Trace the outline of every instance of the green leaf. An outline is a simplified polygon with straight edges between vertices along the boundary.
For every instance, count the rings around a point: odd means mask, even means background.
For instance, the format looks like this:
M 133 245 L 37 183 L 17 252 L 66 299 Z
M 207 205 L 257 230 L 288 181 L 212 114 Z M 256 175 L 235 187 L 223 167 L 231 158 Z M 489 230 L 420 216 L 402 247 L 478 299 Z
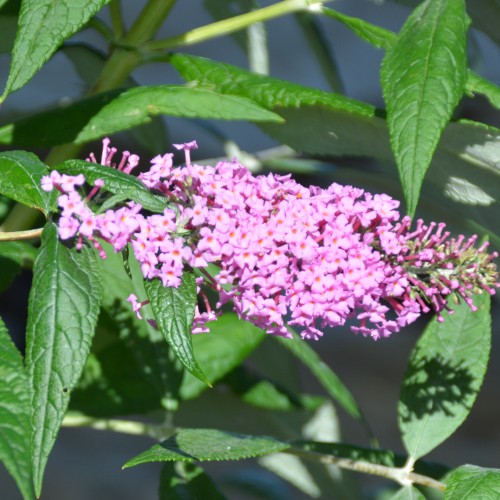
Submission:
M 0 193 L 10 198 L 23 204 L 40 210 L 46 215 L 53 208 L 56 196 L 56 193 L 47 193 L 41 187 L 41 178 L 49 173 L 48 167 L 37 158 L 34 154 L 23 151 L 11 151 L 0 153 Z
M 484 95 L 488 100 L 490 104 L 500 110 L 500 87 L 470 70 L 469 70 L 465 89 L 467 93 L 472 94 L 476 94 L 476 93 Z
M 389 49 L 393 47 L 397 39 L 397 35 L 391 31 L 363 20 L 359 18 L 346 15 L 329 8 L 323 7 L 321 12 L 324 14 L 337 20 L 350 29 L 361 38 L 377 48 Z
M 323 8 L 322 13 L 339 21 L 350 29 L 361 38 L 377 48 L 391 49 L 397 40 L 397 34 L 391 31 L 358 18 L 349 16 L 328 8 Z M 500 108 L 500 88 L 488 80 L 482 77 L 468 68 L 465 90 L 468 94 L 481 94 L 485 96 L 495 108 Z M 477 1 L 471 4 L 475 6 L 484 0 Z M 495 0 L 485 0 L 486 2 L 497 1 Z M 472 15 L 471 9 L 468 10 Z
M 210 429 L 181 429 L 166 440 L 128 461 L 122 468 L 126 468 L 149 462 L 178 461 L 192 462 L 197 461 L 209 461 L 236 460 L 257 457 L 285 450 L 291 446 L 287 443 L 265 436 L 256 436 L 233 433 Z
M 180 54 L 173 54 L 170 59 L 171 64 L 176 68 L 184 79 L 202 86 L 214 88 L 219 92 L 224 94 L 244 96 L 269 109 L 278 108 L 298 108 L 305 105 L 321 105 L 328 108 L 346 112 L 360 114 L 371 118 L 374 114 L 374 107 L 357 100 L 348 98 L 339 94 L 331 93 L 269 77 L 256 74 L 228 64 L 216 62 L 205 58 Z
M 146 209 L 155 212 L 162 213 L 167 205 L 167 200 L 164 196 L 152 194 L 139 179 L 132 175 L 126 174 L 114 168 L 97 164 L 90 163 L 83 160 L 68 160 L 58 165 L 54 169 L 61 173 L 73 175 L 83 174 L 88 182 L 93 185 L 96 180 L 100 179 L 104 181 L 103 189 L 114 194 L 127 197 L 128 199 L 140 204 Z
M 274 108 L 286 121 L 285 125 L 261 124 L 259 127 L 276 141 L 286 144 L 296 150 L 315 154 L 324 155 L 368 157 L 374 157 L 387 161 L 392 161 L 392 157 L 385 120 L 375 115 L 375 109 L 372 116 L 367 116 L 363 113 L 341 111 L 322 104 L 302 105 L 298 108 L 290 107 L 280 107 Z
M 468 23 L 463 0 L 428 0 L 416 8 L 403 27 L 393 48 L 387 52 L 382 65 L 381 78 L 387 109 L 387 121 L 393 149 L 407 203 L 408 213 L 413 216 L 416 208 L 423 180 L 442 133 L 463 93 L 466 77 L 466 34 Z
M 171 116 L 194 118 L 195 117 L 211 119 L 283 122 L 282 117 L 269 111 L 247 98 L 221 94 L 209 89 L 193 88 L 165 85 L 161 86 L 138 87 L 127 90 L 107 92 L 75 103 L 65 107 L 47 111 L 5 126 L 0 128 L 0 144 L 12 144 L 30 146 L 50 146 L 71 142 L 79 144 L 98 139 L 104 136 L 149 123 L 152 117 L 163 114 Z
M 93 117 L 79 135 L 77 141 L 88 141 L 98 136 L 119 131 L 149 122 L 151 116 L 162 114 L 173 116 L 208 118 L 227 120 L 265 121 L 283 122 L 282 118 L 249 100 L 241 97 L 223 95 L 212 90 L 165 85 L 161 86 L 138 87 L 126 91 L 102 109 L 100 113 Z
M 154 342 L 147 337 L 145 321 L 141 330 L 134 330 L 136 323 L 129 315 L 127 309 L 128 304 L 123 304 L 123 300 L 110 307 L 105 307 L 99 318 L 94 344 L 78 386 L 73 392 L 70 403 L 70 409 L 86 415 L 99 418 L 148 413 L 165 409 L 166 405 L 163 400 L 167 398 L 169 387 L 174 393 L 182 377 L 182 370 L 175 377 L 175 362 L 167 363 L 168 359 L 164 340 Z M 160 370 L 159 366 L 166 369 Z
M 21 272 L 22 267 L 31 267 L 37 252 L 33 246 L 23 241 L 6 241 L 4 242 L 0 242 L 0 268 L 2 271 L 0 274 L 0 291 L 7 289 L 10 285 L 15 277 Z
M 101 272 L 103 283 L 103 302 L 91 353 L 81 379 L 71 398 L 70 408 L 85 414 L 97 417 L 115 417 L 121 415 L 146 413 L 175 406 L 181 381 L 184 371 L 175 363 L 161 334 L 145 321 L 139 320 L 125 299 L 132 293 L 139 297 L 145 297 L 142 275 L 139 264 L 131 251 L 128 257 L 129 267 L 133 277 L 132 281 L 125 270 L 122 255 L 114 253 L 111 245 L 103 244 L 108 256 L 101 267 Z M 146 305 L 142 314 L 151 315 Z
M 176 463 L 165 463 L 162 469 L 160 477 L 159 500 L 177 500 L 200 499 L 204 498 L 212 500 L 222 500 L 226 498 L 217 488 L 211 479 L 200 466 L 183 462 Z
M 386 161 L 393 161 L 385 120 L 379 117 L 373 107 L 360 103 L 361 107 L 351 107 L 351 111 L 347 113 L 347 105 L 342 107 L 344 97 L 253 74 L 239 68 L 197 57 L 177 54 L 172 57 L 172 63 L 189 82 L 215 87 L 218 91 L 244 95 L 253 98 L 262 105 L 277 110 L 286 120 L 286 124 L 274 125 L 268 124 L 259 126 L 275 139 L 292 147 L 297 150 L 312 154 L 370 156 Z M 445 195 L 458 203 L 489 205 L 499 198 L 498 181 L 497 152 L 500 130 L 479 123 L 462 121 L 457 123 L 450 123 L 443 135 L 426 178 L 437 186 Z
M 354 398 L 350 392 L 338 377 L 320 358 L 308 343 L 302 340 L 299 335 L 293 333 L 293 339 L 287 339 L 280 337 L 275 337 L 278 342 L 288 349 L 308 367 L 330 396 L 334 400 L 351 416 L 356 419 L 362 419 L 362 414 L 356 403 Z
M 3 94 L 0 100 L 2 101 L 11 93 L 25 85 L 52 55 L 66 38 L 70 37 L 86 24 L 88 20 L 110 0 L 89 0 L 77 2 L 73 0 L 23 0 L 20 13 L 18 30 L 14 46 L 8 80 Z
M 277 112 L 285 119 L 285 124 L 258 124 L 262 129 L 275 139 L 298 150 L 323 154 L 370 156 L 375 154 L 386 159 L 392 159 L 387 133 L 385 121 L 377 116 L 376 109 L 372 106 L 339 94 L 331 93 L 252 73 L 230 65 L 199 57 L 175 54 L 171 58 L 171 62 L 184 78 L 194 84 L 212 88 L 224 94 L 243 96 L 253 100 L 260 105 Z
M 394 496 L 392 496 L 390 500 L 425 500 L 425 498 L 419 490 L 410 485 L 401 488 Z
M 326 399 L 319 396 L 313 396 L 302 394 L 297 395 L 271 380 L 264 377 L 250 369 L 244 366 L 240 365 L 224 378 L 223 382 L 246 403 L 255 407 L 278 411 L 290 411 L 299 409 L 314 410 L 318 408 Z
M 74 142 L 81 143 L 86 141 L 78 140 L 80 132 L 84 130 L 93 116 L 98 115 L 105 106 L 122 93 L 124 89 L 109 91 L 63 106 L 44 111 L 0 127 L 0 144 L 14 144 L 24 147 L 45 147 Z M 106 135 L 107 131 L 97 131 L 92 138 L 97 139 Z
M 195 278 L 192 273 L 184 272 L 181 285 L 177 288 L 165 287 L 159 279 L 145 280 L 144 285 L 158 328 L 174 353 L 188 371 L 194 376 L 210 386 L 210 383 L 194 356 L 191 331 L 197 299 Z
M 358 18 L 346 15 L 329 8 L 323 8 L 322 13 L 339 21 L 350 29 L 361 38 L 377 48 L 390 49 L 393 47 L 398 38 L 396 33 Z M 467 79 L 465 87 L 465 91 L 470 94 L 475 94 L 477 93 L 485 95 L 490 102 L 495 107 L 500 108 L 500 88 L 488 80 L 482 77 L 468 68 L 467 75 Z M 484 0 L 489 3 L 492 0 Z
M 257 346 L 261 343 L 265 336 L 261 330 L 250 323 L 239 319 L 234 313 L 225 313 L 215 321 L 208 324 L 211 333 L 192 336 L 193 349 L 197 360 L 207 379 L 214 383 L 219 380 L 245 360 Z M 192 375 L 186 373 L 180 389 L 180 395 L 182 399 L 191 399 L 197 396 L 208 386 Z
M 34 260 L 37 254 L 37 249 L 30 244 L 24 241 L 5 241 L 0 243 L 0 256 L 14 262 L 24 268 L 31 268 Z
M 476 297 L 475 304 L 479 309 L 475 313 L 464 303 L 454 307 L 454 315 L 446 315 L 444 322 L 438 322 L 436 318 L 432 320 L 419 340 L 411 356 L 406 374 L 403 382 L 398 410 L 400 428 L 405 446 L 412 458 L 418 458 L 426 454 L 448 438 L 462 423 L 469 413 L 481 386 L 488 362 L 491 340 L 490 298 L 488 294 L 484 293 Z
M 34 499 L 34 493 L 32 483 L 30 451 L 31 432 L 28 381 L 24 367 L 22 357 L 12 341 L 2 320 L 0 318 L 0 459 L 15 480 L 25 500 Z
M 465 465 L 458 468 L 451 473 L 448 479 L 444 499 L 449 500 L 457 499 L 464 500 L 493 500 L 500 497 L 500 469 L 484 468 L 472 465 Z
M 500 0 L 467 0 L 467 11 L 472 19 L 473 27 L 482 31 L 490 37 L 493 42 L 500 45 L 500 34 L 498 27 L 500 20 Z M 398 3 L 413 7 L 417 6 L 422 0 L 394 0 Z
M 443 135 L 442 142 L 443 147 L 437 149 L 432 167 L 428 173 L 430 180 L 442 188 L 444 195 L 454 201 L 467 205 L 489 206 L 500 200 L 500 170 L 498 162 L 498 149 L 500 145 L 500 129 L 488 126 L 481 123 L 466 120 L 462 120 L 458 122 L 450 123 Z
M 56 226 L 49 222 L 43 231 L 41 246 L 34 265 L 33 282 L 29 299 L 26 356 L 26 364 L 31 395 L 30 406 L 33 431 L 32 446 L 32 461 L 35 489 L 38 497 L 41 490 L 44 469 L 51 449 L 54 443 L 68 404 L 70 394 L 77 383 L 87 358 L 99 311 L 101 295 L 100 275 L 96 260 L 94 249 L 85 247 L 79 252 L 66 248 L 58 239 Z

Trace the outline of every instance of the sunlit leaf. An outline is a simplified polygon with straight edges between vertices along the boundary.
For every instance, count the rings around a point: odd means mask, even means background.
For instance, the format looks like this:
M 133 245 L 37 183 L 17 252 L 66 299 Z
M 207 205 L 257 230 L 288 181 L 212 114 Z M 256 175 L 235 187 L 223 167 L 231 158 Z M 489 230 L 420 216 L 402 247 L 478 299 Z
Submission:
M 34 154 L 23 151 L 10 151 L 8 152 L 0 153 L 0 193 L 14 200 L 31 207 L 36 208 L 47 214 L 53 207 L 56 196 L 55 193 L 49 193 L 44 191 L 41 186 L 41 180 L 44 175 L 48 175 L 49 171 L 47 166 L 38 159 Z
M 15 144 L 19 146 L 51 146 L 64 143 L 84 143 L 112 134 L 150 123 L 153 116 L 165 115 L 180 117 L 228 120 L 241 120 L 261 122 L 284 122 L 281 117 L 245 97 L 226 95 L 207 89 L 163 85 L 138 87 L 126 90 L 115 90 L 103 93 L 63 107 L 43 112 L 0 128 L 0 144 Z
M 64 416 L 72 389 L 76 386 L 87 358 L 99 310 L 101 295 L 100 277 L 94 249 L 85 247 L 79 252 L 66 248 L 58 239 L 56 226 L 48 222 L 42 235 L 42 243 L 35 262 L 33 273 L 33 284 L 30 292 L 27 329 L 26 362 L 30 393 L 31 422 L 33 427 L 32 448 L 32 461 L 35 489 L 38 497 L 40 493 L 45 466 Z
M 451 473 L 448 479 L 444 499 L 449 500 L 459 499 L 464 500 L 492 500 L 500 497 L 500 469 L 484 468 L 472 465 L 465 465 L 458 468 Z
M 33 76 L 54 53 L 63 41 L 75 33 L 97 12 L 110 0 L 87 0 L 83 1 L 65 0 L 23 0 L 19 18 L 19 25 L 14 46 L 8 80 L 1 100 L 5 99 L 7 95 L 22 87 L 26 82 L 30 80 Z
M 83 174 L 87 182 L 93 185 L 96 180 L 100 179 L 104 181 L 103 189 L 107 191 L 127 198 L 141 205 L 148 210 L 161 213 L 165 208 L 167 204 L 167 200 L 164 196 L 156 195 L 149 191 L 143 183 L 136 177 L 110 167 L 91 163 L 81 160 L 67 160 L 54 168 L 57 172 L 73 175 Z
M 444 441 L 463 423 L 470 411 L 482 384 L 488 362 L 491 342 L 490 296 L 484 293 L 476 297 L 475 304 L 479 309 L 475 313 L 464 303 L 454 307 L 454 315 L 445 314 L 444 321 L 440 322 L 435 317 L 431 322 L 417 344 L 411 356 L 406 374 L 403 382 L 398 410 L 400 427 L 404 444 L 411 457 L 418 458 L 426 454 Z
M 195 358 L 192 341 L 192 326 L 197 299 L 195 278 L 192 273 L 184 272 L 181 285 L 177 288 L 163 286 L 162 282 L 157 278 L 150 280 L 145 280 L 144 284 L 158 328 L 174 353 L 188 371 L 194 376 L 210 386 L 210 382 Z
M 126 468 L 149 462 L 178 461 L 192 462 L 197 461 L 208 461 L 237 460 L 261 456 L 271 453 L 282 451 L 290 447 L 288 443 L 265 436 L 256 436 L 233 433 L 210 429 L 181 429 L 166 440 L 128 461 L 123 467 Z
M 469 23 L 465 11 L 464 0 L 434 0 L 424 2 L 416 8 L 403 27 L 394 46 L 386 53 L 381 70 L 381 79 L 387 110 L 387 119 L 391 142 L 403 187 L 409 214 L 414 215 L 423 180 L 441 135 L 462 95 L 466 79 L 466 31 Z
M 147 322 L 138 319 L 126 299 L 132 293 L 141 298 L 146 297 L 139 266 L 132 253 L 128 256 L 128 263 L 133 279 L 130 278 L 124 268 L 123 255 L 114 253 L 112 246 L 104 244 L 108 258 L 100 264 L 103 283 L 103 303 L 90 356 L 77 388 L 73 393 L 70 404 L 71 409 L 96 417 L 115 417 L 120 415 L 139 414 L 175 407 L 179 388 L 184 372 L 169 351 L 162 335 Z M 150 311 L 143 310 L 143 314 L 151 317 Z
M 0 459 L 14 478 L 25 500 L 29 500 L 34 498 L 31 469 L 31 451 L 30 447 L 31 433 L 28 380 L 21 355 L 13 343 L 2 320 L 0 318 Z

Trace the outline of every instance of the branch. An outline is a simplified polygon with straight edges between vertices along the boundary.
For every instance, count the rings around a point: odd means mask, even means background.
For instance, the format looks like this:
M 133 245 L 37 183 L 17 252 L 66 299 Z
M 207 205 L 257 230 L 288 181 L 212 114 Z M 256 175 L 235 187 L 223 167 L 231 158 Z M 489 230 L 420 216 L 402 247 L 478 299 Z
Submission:
M 135 421 L 116 419 L 104 419 L 89 417 L 83 415 L 68 413 L 64 418 L 62 425 L 65 427 L 86 427 L 97 430 L 110 431 L 132 435 L 138 435 L 151 437 L 160 440 L 164 439 L 175 431 L 175 427 L 168 424 L 151 424 Z
M 164 51 L 175 47 L 191 45 L 204 41 L 233 33 L 246 28 L 255 23 L 267 21 L 271 19 L 292 13 L 304 11 L 317 11 L 321 5 L 330 0 L 284 0 L 273 5 L 259 9 L 203 26 L 179 35 L 162 40 L 153 41 L 145 44 L 143 47 L 144 51 Z
M 42 235 L 43 228 L 21 231 L 4 232 L 0 230 L 0 241 L 11 241 L 24 240 L 38 238 Z
M 333 464 L 345 469 L 368 474 L 384 477 L 395 481 L 404 486 L 411 484 L 417 484 L 433 488 L 443 492 L 447 489 L 445 484 L 430 477 L 415 473 L 410 471 L 407 466 L 403 468 L 392 467 L 344 458 L 336 457 L 332 455 L 327 455 L 315 452 L 293 447 L 282 452 L 290 454 L 303 458 L 310 459 L 325 464 Z

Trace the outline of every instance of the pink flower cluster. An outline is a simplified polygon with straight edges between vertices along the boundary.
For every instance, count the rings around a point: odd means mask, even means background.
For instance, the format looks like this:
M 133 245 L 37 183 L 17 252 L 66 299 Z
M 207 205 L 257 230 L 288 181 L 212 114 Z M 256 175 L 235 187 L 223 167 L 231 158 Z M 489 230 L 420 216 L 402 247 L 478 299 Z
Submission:
M 386 337 L 414 321 L 423 313 L 433 310 L 438 313 L 447 308 L 447 296 L 464 299 L 472 308 L 472 293 L 495 292 L 497 273 L 492 260 L 497 254 L 487 255 L 487 242 L 478 249 L 473 248 L 475 237 L 452 239 L 444 224 L 426 226 L 421 220 L 411 232 L 409 217 L 399 221 L 398 202 L 386 195 L 372 195 L 354 187 L 335 184 L 326 189 L 302 186 L 288 176 L 255 176 L 236 161 L 218 163 L 215 167 L 191 164 L 190 152 L 196 142 L 175 146 L 185 151 L 185 166 L 173 168 L 173 154 L 153 157 L 151 169 L 138 177 L 152 191 L 164 194 L 170 203 L 162 214 L 144 215 L 141 205 L 131 202 L 117 209 L 95 215 L 89 207 L 90 199 L 104 183 L 98 181 L 84 201 L 75 189 L 84 183 L 83 176 L 70 177 L 53 172 L 41 182 L 45 190 L 57 188 L 64 194 L 58 198 L 62 211 L 59 223 L 59 234 L 62 239 L 77 237 L 80 247 L 85 238 L 99 248 L 98 238 L 109 241 L 118 252 L 130 243 L 146 279 L 160 279 L 164 286 L 178 287 L 185 269 L 200 268 L 203 278 L 198 278 L 199 292 L 205 302 L 206 312 L 196 311 L 193 333 L 208 331 L 205 322 L 215 319 L 222 305 L 231 300 L 238 315 L 272 334 L 290 336 L 286 324 L 299 327 L 303 338 L 320 338 L 323 328 L 343 325 L 353 317 L 360 322 L 352 330 L 375 338 Z M 136 156 L 125 153 L 117 168 L 128 173 L 139 163 Z M 115 151 L 105 139 L 101 164 L 111 166 Z M 218 303 L 212 309 L 203 291 L 206 285 L 219 293 Z M 141 304 L 134 295 L 128 299 L 139 316 Z M 209 264 L 216 264 L 217 272 L 209 271 Z

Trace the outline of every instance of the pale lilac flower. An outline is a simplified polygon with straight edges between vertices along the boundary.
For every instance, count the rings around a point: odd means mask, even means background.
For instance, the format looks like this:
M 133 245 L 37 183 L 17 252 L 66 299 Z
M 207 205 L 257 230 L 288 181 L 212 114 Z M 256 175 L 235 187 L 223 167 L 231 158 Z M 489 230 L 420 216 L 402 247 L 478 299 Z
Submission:
M 69 192 L 74 191 L 76 186 L 80 186 L 85 183 L 85 179 L 82 173 L 75 176 L 70 176 L 63 173 L 60 178 L 58 183 L 65 192 Z
M 134 294 L 130 294 L 127 300 L 132 306 L 133 311 L 135 312 L 138 319 L 142 319 L 142 317 L 140 313 L 140 309 L 142 308 L 144 304 L 140 302 L 138 302 L 137 296 Z

